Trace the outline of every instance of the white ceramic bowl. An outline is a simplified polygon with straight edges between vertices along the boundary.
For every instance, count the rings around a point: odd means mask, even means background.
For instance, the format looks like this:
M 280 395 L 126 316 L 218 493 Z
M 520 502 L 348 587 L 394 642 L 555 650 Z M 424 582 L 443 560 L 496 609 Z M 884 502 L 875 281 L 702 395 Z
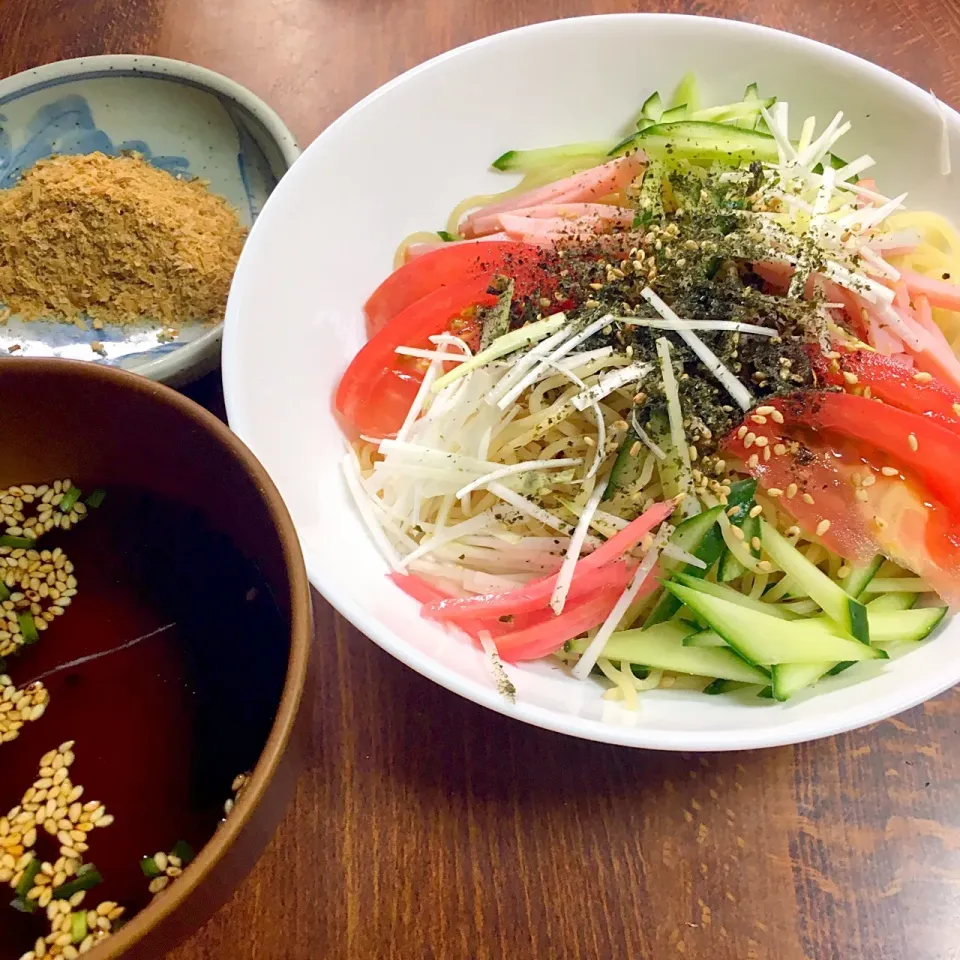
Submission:
M 390 270 L 395 245 L 412 230 L 441 228 L 452 205 L 468 194 L 505 189 L 505 176 L 489 172 L 487 164 L 506 149 L 611 137 L 627 123 L 651 89 L 670 90 L 688 68 L 695 68 L 715 102 L 737 99 L 750 81 L 790 102 L 795 120 L 815 113 L 823 124 L 840 108 L 855 123 L 847 149 L 853 157 L 867 150 L 879 161 L 877 175 L 888 192 L 910 189 L 912 205 L 933 206 L 960 221 L 958 182 L 939 174 L 940 120 L 932 97 L 879 67 L 816 42 L 742 23 L 664 15 L 617 15 L 543 23 L 481 40 L 427 62 L 376 91 L 339 119 L 312 144 L 272 195 L 242 255 L 228 306 L 223 364 L 229 422 L 270 471 L 295 518 L 312 582 L 341 613 L 390 653 L 437 682 L 476 702 L 539 726 L 599 741 L 673 750 L 728 750 L 798 742 L 853 729 L 896 713 L 940 692 L 960 680 L 960 620 L 900 659 L 873 668 L 860 666 L 785 704 L 660 690 L 642 696 L 642 711 L 631 715 L 601 699 L 601 684 L 572 680 L 559 669 L 541 662 L 509 669 L 518 689 L 517 705 L 507 704 L 493 688 L 482 653 L 419 618 L 417 607 L 385 578 L 385 567 L 356 515 L 339 472 L 343 444 L 331 411 L 331 397 L 339 376 L 364 339 L 361 307 L 366 297 Z M 955 155 L 960 156 L 960 117 L 950 111 L 949 122 Z
M 183 61 L 132 55 L 109 55 L 58 61 L 0 80 L 0 189 L 12 186 L 23 171 L 50 154 L 136 151 L 156 166 L 175 174 L 207 180 L 211 190 L 229 201 L 247 227 L 253 223 L 279 179 L 299 155 L 297 143 L 278 115 L 253 93 L 224 76 Z M 107 325 L 101 330 L 53 321 L 23 321 L 15 315 L 0 327 L 0 355 L 68 358 L 117 366 L 172 385 L 182 385 L 217 367 L 223 324 L 184 323 L 176 340 L 165 341 L 160 324 L 131 326 Z

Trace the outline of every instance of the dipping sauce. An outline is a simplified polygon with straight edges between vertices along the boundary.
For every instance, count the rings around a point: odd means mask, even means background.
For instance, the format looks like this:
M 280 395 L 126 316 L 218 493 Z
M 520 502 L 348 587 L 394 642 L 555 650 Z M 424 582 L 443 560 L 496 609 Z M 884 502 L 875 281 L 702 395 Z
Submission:
M 78 589 L 69 606 L 30 644 L 8 659 L 6 670 L 18 688 L 41 678 L 50 698 L 41 717 L 24 724 L 13 741 L 0 743 L 0 818 L 19 805 L 25 792 L 38 781 L 41 758 L 69 741 L 69 781 L 83 788 L 80 805 L 98 801 L 113 822 L 89 831 L 82 863 L 95 865 L 103 880 L 70 910 L 76 915 L 105 903 L 126 908 L 117 923 L 129 918 L 153 899 L 141 860 L 185 844 L 198 852 L 224 817 L 224 804 L 234 796 L 236 778 L 254 767 L 267 738 L 280 699 L 288 654 L 288 628 L 259 570 L 227 538 L 208 528 L 195 511 L 135 490 L 109 489 L 105 501 L 73 529 L 46 531 L 36 549 L 61 548 L 73 565 Z M 37 938 L 50 936 L 49 903 L 28 915 L 6 905 L 16 895 L 6 882 L 0 902 L 0 960 L 13 960 L 34 949 Z M 35 856 L 51 865 L 61 858 L 62 837 L 37 829 Z M 90 934 L 69 944 L 46 944 L 46 955 L 73 956 Z

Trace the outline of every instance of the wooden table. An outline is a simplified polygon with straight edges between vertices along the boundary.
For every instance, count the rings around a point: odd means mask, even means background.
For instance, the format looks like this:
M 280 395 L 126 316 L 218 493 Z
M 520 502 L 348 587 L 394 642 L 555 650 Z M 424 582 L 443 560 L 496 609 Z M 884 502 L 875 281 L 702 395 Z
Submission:
M 312 700 L 312 750 L 292 807 L 271 846 L 231 903 L 173 957 L 290 960 L 321 958 L 484 960 L 488 958 L 702 958 L 706 960 L 954 960 L 960 957 L 960 695 L 957 691 L 870 729 L 810 745 L 737 755 L 701 756 L 657 754 L 584 743 L 510 722 L 441 690 L 387 656 L 318 601 L 318 669 Z M 274 104 L 305 144 L 358 98 L 414 64 L 457 44 L 509 27 L 562 16 L 635 9 L 611 0 L 0 0 L 0 76 L 59 58 L 100 53 L 141 52 L 188 59 L 231 75 Z M 837 0 L 661 0 L 648 8 L 739 17 L 793 30 L 859 53 L 960 104 L 960 79 L 953 65 L 960 36 L 959 0 L 865 0 L 854 9 Z M 190 392 L 218 410 L 219 381 L 210 377 Z

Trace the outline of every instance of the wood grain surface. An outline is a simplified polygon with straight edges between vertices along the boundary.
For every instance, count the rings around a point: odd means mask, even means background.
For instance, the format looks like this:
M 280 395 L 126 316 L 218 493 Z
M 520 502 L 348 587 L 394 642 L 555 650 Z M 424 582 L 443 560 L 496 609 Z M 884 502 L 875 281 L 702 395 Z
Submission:
M 665 755 L 583 743 L 519 725 L 460 700 L 395 662 L 318 602 L 317 676 L 312 698 L 312 748 L 293 806 L 263 858 L 231 902 L 173 955 L 175 959 L 298 960 L 309 958 L 489 960 L 539 958 L 700 958 L 710 960 L 951 960 L 960 956 L 960 692 L 951 692 L 896 719 L 821 743 L 738 755 Z M 305 144 L 355 101 L 398 73 L 451 46 L 516 25 L 578 14 L 646 9 L 736 17 L 792 30 L 869 57 L 960 106 L 959 0 L 864 0 L 854 8 L 838 0 L 666 0 L 646 6 L 598 0 L 0 0 L 0 76 L 58 58 L 108 52 L 141 52 L 188 59 L 231 75 L 271 102 Z M 218 381 L 210 377 L 190 392 L 218 409 Z

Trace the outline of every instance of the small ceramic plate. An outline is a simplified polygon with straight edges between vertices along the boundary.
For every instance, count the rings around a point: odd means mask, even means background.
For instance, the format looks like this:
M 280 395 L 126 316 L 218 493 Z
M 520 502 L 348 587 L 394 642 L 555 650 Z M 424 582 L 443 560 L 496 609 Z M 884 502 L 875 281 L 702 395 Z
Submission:
M 236 209 L 243 224 L 251 226 L 273 188 L 299 154 L 297 143 L 278 115 L 245 88 L 218 74 L 180 61 L 124 55 L 84 58 L 53 63 L 0 81 L 0 190 L 14 185 L 22 172 L 47 155 L 138 152 L 156 166 L 174 174 L 207 179 L 212 192 L 222 196 Z M 116 365 L 171 384 L 184 384 L 217 366 L 223 324 L 184 323 L 176 339 L 165 343 L 160 325 L 106 326 L 102 331 L 57 321 L 23 321 L 14 316 L 0 327 L 0 355 L 62 357 Z
M 847 157 L 868 151 L 877 161 L 877 180 L 888 194 L 908 190 L 912 209 L 934 209 L 960 223 L 959 174 L 940 176 L 941 117 L 933 96 L 876 66 L 819 43 L 744 23 L 696 17 L 626 14 L 542 23 L 481 40 L 438 57 L 377 90 L 324 131 L 280 185 L 246 243 L 228 303 L 223 365 L 228 421 L 270 471 L 294 517 L 312 582 L 345 616 L 390 653 L 438 683 L 472 700 L 530 723 L 577 736 L 641 747 L 682 750 L 729 750 L 798 742 L 863 726 L 905 709 L 960 681 L 960 616 L 904 656 L 848 671 L 785 703 L 673 690 L 649 691 L 637 712 L 603 699 L 605 684 L 578 680 L 548 660 L 508 668 L 518 692 L 515 704 L 498 695 L 482 650 L 420 617 L 417 605 L 386 578 L 387 569 L 351 502 L 340 470 L 343 442 L 331 401 L 339 377 L 365 340 L 362 303 L 389 273 L 396 244 L 411 231 L 443 227 L 451 208 L 466 196 L 503 190 L 515 180 L 489 170 L 490 161 L 509 149 L 609 138 L 631 121 L 650 90 L 672 90 L 686 70 L 696 68 L 710 102 L 738 99 L 749 82 L 788 101 L 797 136 L 801 119 L 813 113 L 823 123 L 840 109 L 853 123 Z M 960 155 L 960 116 L 945 110 L 954 159 Z M 263 364 L 264 343 L 269 343 L 271 363 Z

